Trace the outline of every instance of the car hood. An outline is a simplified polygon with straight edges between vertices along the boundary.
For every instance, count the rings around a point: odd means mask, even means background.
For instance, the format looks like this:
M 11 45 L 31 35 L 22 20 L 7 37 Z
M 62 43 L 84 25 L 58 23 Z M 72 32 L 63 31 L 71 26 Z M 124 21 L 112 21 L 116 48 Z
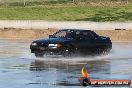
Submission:
M 59 38 L 44 38 L 46 39 L 41 39 L 33 41 L 33 43 L 37 43 L 50 44 L 50 43 L 52 44 L 59 43 L 63 43 L 61 44 L 68 42 L 69 42 L 74 39 Z

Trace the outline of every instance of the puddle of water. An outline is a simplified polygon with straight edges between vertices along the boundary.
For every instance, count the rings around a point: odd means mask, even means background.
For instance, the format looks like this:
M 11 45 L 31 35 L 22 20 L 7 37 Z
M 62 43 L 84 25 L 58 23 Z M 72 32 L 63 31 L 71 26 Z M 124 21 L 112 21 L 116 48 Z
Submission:
M 82 88 L 78 82 L 78 78 L 81 77 L 81 69 L 84 65 L 86 70 L 88 70 L 90 78 L 97 79 L 113 79 L 111 78 L 118 79 L 131 79 L 132 81 L 132 54 L 131 56 L 132 48 L 132 44 L 116 43 L 113 44 L 113 48 L 110 54 L 105 56 L 89 57 L 76 57 L 70 58 L 54 57 L 36 58 L 32 53 L 31 55 L 29 47 L 30 43 L 31 42 L 25 41 L 14 41 L 0 40 L 0 88 L 18 88 L 22 87 L 25 88 L 42 88 L 40 87 L 47 88 Z

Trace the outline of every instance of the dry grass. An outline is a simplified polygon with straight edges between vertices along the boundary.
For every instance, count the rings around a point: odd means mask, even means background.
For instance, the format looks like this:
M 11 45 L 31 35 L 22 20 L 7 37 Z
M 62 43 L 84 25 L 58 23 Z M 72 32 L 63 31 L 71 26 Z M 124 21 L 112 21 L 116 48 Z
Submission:
M 52 34 L 56 32 L 58 30 L 56 29 L 35 29 L 37 30 L 33 29 L 0 29 L 0 39 L 32 39 L 43 38 L 47 37 Z M 105 36 L 109 36 L 113 42 L 125 41 L 129 42 L 127 41 L 132 41 L 132 30 L 96 30 L 95 32 L 100 35 Z
M 121 41 L 132 41 L 132 30 L 100 30 L 98 31 L 99 30 L 95 31 L 97 34 L 105 36 L 109 36 L 110 37 L 112 41 L 116 42 Z
M 29 39 L 44 38 L 49 36 L 49 35 L 54 33 L 55 32 L 57 31 L 54 29 L 44 29 L 46 30 L 38 29 L 34 30 L 30 29 L 0 29 L 0 39 Z

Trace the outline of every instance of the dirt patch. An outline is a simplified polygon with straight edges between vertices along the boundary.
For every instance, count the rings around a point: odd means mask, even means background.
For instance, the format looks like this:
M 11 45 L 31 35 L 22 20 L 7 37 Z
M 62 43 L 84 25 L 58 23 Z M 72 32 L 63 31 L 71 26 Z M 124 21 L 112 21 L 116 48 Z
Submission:
M 56 32 L 58 30 L 56 29 L 10 29 L 6 28 L 8 29 L 0 29 L 0 39 L 32 39 L 43 38 L 47 37 L 52 34 Z M 127 41 L 125 42 L 130 41 L 132 41 L 132 30 L 95 30 L 96 33 L 103 36 L 108 36 L 110 37 L 112 41 L 116 42 L 121 41 Z
M 0 29 L 0 39 L 32 39 L 43 38 L 47 37 L 52 34 L 56 32 L 58 30 L 54 29 L 35 29 L 37 30 L 33 29 L 35 30 L 31 29 Z
M 130 42 L 128 41 L 132 42 L 132 30 L 96 30 L 95 32 L 100 35 L 105 36 L 106 36 L 110 37 L 112 41 L 117 42 L 121 42 L 119 41 L 123 42 L 121 41 L 128 42 L 126 41 Z

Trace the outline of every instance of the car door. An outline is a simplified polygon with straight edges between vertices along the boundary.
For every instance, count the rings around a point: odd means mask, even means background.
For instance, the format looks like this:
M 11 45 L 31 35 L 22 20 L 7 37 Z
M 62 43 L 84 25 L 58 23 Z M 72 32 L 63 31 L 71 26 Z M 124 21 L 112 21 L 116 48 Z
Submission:
M 85 40 L 83 39 L 81 34 L 83 33 L 79 30 L 75 31 L 73 31 L 75 32 L 71 35 L 74 36 L 74 40 L 75 40 L 73 45 L 75 46 L 77 50 L 81 52 L 82 51 L 85 49 L 85 43 L 84 45 L 85 41 L 84 43 Z
M 80 32 L 76 32 L 76 43 L 75 44 L 78 49 L 79 50 L 81 51 L 79 52 L 86 52 L 90 50 L 91 49 L 93 49 L 94 45 L 94 37 L 87 31 L 78 31 Z
M 82 32 L 82 40 L 84 40 L 80 42 L 82 42 L 83 49 L 82 47 L 83 51 L 87 52 L 85 51 L 92 51 L 96 49 L 97 47 L 96 46 L 98 38 L 90 31 L 86 31 Z
M 93 51 L 91 50 L 96 48 L 96 39 L 97 39 L 92 32 L 88 31 L 77 31 L 74 33 L 75 39 L 75 40 L 74 44 L 77 49 L 81 52 L 84 52 Z

